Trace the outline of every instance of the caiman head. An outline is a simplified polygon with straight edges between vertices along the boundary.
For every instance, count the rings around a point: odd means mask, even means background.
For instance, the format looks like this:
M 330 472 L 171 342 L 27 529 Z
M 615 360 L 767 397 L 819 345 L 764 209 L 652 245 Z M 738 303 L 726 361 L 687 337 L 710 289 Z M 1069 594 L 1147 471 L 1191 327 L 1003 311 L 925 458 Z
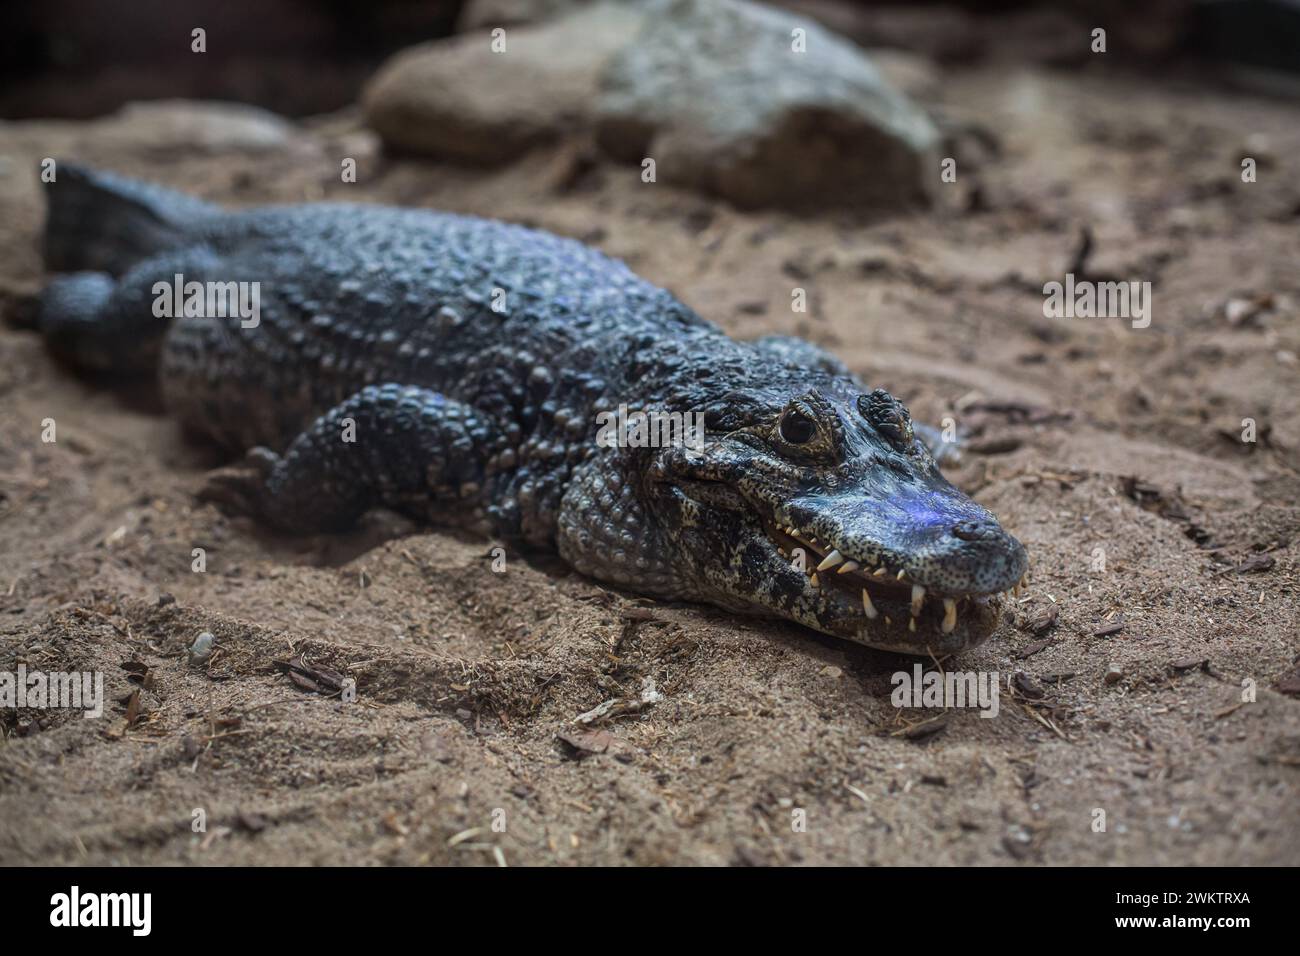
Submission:
M 754 387 L 729 394 L 706 411 L 703 449 L 660 447 L 632 456 L 634 470 L 622 469 L 613 495 L 600 479 L 606 505 L 612 500 L 624 527 L 619 561 L 637 564 L 631 579 L 607 574 L 611 561 L 574 561 L 583 571 L 644 590 L 712 603 L 735 611 L 780 616 L 823 632 L 880 649 L 924 655 L 953 653 L 980 643 L 994 631 L 1000 611 L 999 595 L 1017 586 L 1028 567 L 1025 547 L 1002 528 L 992 514 L 953 487 L 940 473 L 931 454 L 915 435 L 907 408 L 883 389 L 864 394 L 849 379 L 830 378 L 804 388 Z M 595 512 L 603 511 L 599 497 L 580 493 Z

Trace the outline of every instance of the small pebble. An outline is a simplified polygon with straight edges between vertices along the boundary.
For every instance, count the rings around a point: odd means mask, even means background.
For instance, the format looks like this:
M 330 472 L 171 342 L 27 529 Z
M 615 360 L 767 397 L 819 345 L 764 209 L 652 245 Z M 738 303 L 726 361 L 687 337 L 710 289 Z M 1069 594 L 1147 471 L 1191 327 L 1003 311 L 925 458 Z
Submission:
M 190 647 L 188 659 L 191 665 L 198 665 L 206 662 L 211 655 L 215 638 L 210 632 L 202 632 Z

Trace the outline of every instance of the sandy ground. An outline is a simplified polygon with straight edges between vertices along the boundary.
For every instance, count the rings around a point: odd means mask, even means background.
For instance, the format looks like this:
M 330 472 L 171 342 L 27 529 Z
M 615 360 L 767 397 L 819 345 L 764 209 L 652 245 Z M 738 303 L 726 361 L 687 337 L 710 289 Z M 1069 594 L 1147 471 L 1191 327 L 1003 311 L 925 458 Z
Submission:
M 380 513 L 347 538 L 275 539 L 196 502 L 194 492 L 219 457 L 182 436 L 149 389 L 88 381 L 51 362 L 32 332 L 0 327 L 0 670 L 103 670 L 111 705 L 103 720 L 39 711 L 0 712 L 0 863 L 909 864 L 1300 863 L 1300 718 L 1295 540 L 1300 532 L 1300 323 L 1300 122 L 1286 105 L 1141 80 L 988 70 L 948 76 L 931 105 L 960 128 L 959 179 L 933 214 L 880 222 L 743 213 L 600 164 L 572 143 L 491 174 L 380 156 L 346 114 L 307 124 L 293 143 L 250 152 L 56 121 L 0 125 L 0 285 L 10 306 L 40 285 L 38 159 L 68 156 L 171 184 L 229 204 L 331 197 L 438 207 L 524 221 L 593 242 L 742 337 L 792 331 L 829 346 L 868 379 L 902 395 L 920 420 L 955 419 L 973 438 L 952 479 L 997 513 L 1031 550 L 1031 585 L 992 641 L 944 666 L 1012 677 L 997 719 L 892 706 L 890 675 L 912 662 L 798 629 L 691 605 L 657 605 L 574 576 L 555 560 L 509 554 L 504 575 L 490 571 L 489 543 L 411 527 Z M 1042 285 L 1073 266 L 1076 272 L 1154 283 L 1154 321 L 1138 331 L 1115 319 L 1044 319 Z M 275 663 L 293 657 L 358 682 L 355 704 L 295 684 Z M 582 730 L 573 719 L 604 701 L 636 694 L 649 677 L 664 696 L 655 705 Z M 206 666 L 189 666 L 183 649 L 206 629 L 219 647 Z M 360 182 L 339 183 L 340 156 L 360 159 Z M 1240 182 L 1241 156 L 1258 158 L 1259 182 Z M 792 287 L 809 290 L 809 313 L 790 313 Z M 1259 441 L 1241 442 L 1242 418 L 1255 418 Z M 191 571 L 192 548 L 207 549 L 207 573 Z M 45 418 L 57 422 L 57 443 L 40 441 Z

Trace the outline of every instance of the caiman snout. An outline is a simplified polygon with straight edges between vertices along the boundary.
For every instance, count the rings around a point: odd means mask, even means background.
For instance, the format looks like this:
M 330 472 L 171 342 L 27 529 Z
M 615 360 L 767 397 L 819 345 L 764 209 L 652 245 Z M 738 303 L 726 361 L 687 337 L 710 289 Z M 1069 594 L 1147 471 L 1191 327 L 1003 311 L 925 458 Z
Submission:
M 934 584 L 942 589 L 988 594 L 1006 590 L 1014 586 L 1023 576 L 1027 568 L 1027 552 L 1020 542 L 991 518 L 987 520 L 962 521 L 953 526 L 948 546 L 935 553 L 930 573 Z

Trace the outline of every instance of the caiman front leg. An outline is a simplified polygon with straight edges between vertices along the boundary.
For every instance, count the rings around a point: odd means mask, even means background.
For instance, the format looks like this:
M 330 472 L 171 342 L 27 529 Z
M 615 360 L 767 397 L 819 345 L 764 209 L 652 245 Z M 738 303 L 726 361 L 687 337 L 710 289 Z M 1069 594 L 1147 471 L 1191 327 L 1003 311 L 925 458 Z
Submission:
M 366 510 L 380 505 L 433 522 L 466 526 L 485 525 L 482 501 L 487 464 L 504 440 L 495 425 L 477 410 L 425 388 L 387 384 L 366 387 L 325 414 L 290 443 L 282 456 L 260 446 L 249 451 L 244 463 L 212 473 L 199 497 L 221 503 L 287 532 L 302 533 L 342 529 L 354 523 Z

